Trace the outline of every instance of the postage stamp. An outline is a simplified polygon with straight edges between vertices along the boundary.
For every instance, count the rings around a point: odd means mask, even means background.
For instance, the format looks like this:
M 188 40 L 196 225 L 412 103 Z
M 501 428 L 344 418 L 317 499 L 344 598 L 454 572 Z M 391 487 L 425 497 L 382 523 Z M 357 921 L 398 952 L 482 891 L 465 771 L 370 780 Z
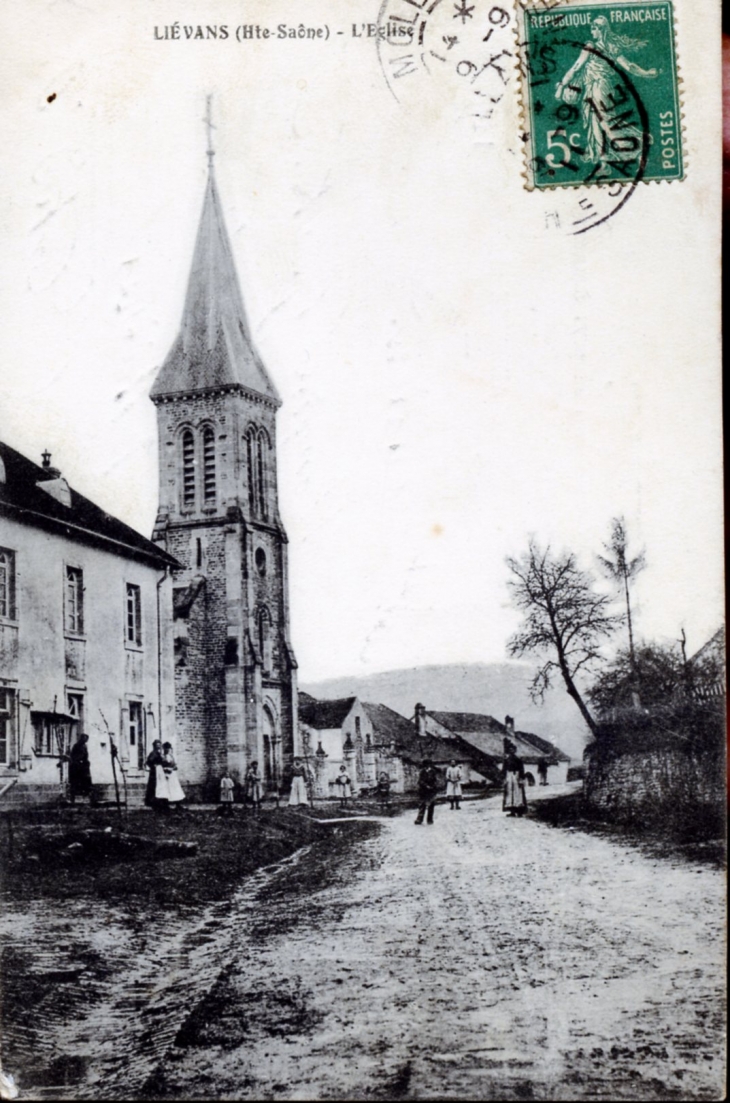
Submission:
M 607 2 L 541 4 L 522 8 L 518 27 L 527 164 L 528 189 L 683 179 L 684 174 L 681 117 L 671 0 L 659 0 L 653 3 Z

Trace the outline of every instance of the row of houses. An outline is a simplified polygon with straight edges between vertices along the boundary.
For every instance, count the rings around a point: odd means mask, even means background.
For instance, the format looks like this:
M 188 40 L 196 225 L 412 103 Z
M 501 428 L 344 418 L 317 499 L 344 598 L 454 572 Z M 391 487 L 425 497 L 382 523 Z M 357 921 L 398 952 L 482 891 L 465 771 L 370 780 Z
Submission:
M 355 696 L 331 700 L 318 700 L 306 693 L 299 692 L 299 714 L 303 753 L 314 779 L 314 796 L 325 798 L 336 794 L 336 778 L 343 764 L 356 792 L 371 790 L 382 772 L 388 774 L 393 792 L 402 793 L 416 789 L 418 772 L 424 759 L 430 758 L 437 767 L 444 768 L 454 761 L 460 766 L 464 785 L 478 787 L 501 783 L 505 738 L 512 742 L 526 767 L 528 783 L 536 781 L 538 764 L 543 764 L 551 782 L 559 783 L 566 780 L 570 758 L 555 745 L 532 733 L 516 731 L 513 718 L 506 716 L 504 724 L 486 714 L 431 711 L 418 702 L 410 719 L 383 704 L 362 701 Z

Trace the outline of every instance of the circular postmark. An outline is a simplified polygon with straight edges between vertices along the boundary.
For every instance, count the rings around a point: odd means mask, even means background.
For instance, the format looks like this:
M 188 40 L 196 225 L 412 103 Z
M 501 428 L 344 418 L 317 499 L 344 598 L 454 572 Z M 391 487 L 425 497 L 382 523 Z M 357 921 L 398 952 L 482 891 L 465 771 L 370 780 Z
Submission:
M 581 3 L 538 3 L 520 10 L 517 49 L 521 81 L 527 188 L 532 191 L 546 189 L 553 209 L 547 217 L 556 225 L 562 220 L 571 234 L 582 234 L 607 221 L 623 208 L 643 181 L 681 179 L 683 175 L 680 111 L 670 0 L 657 0 L 656 5 L 597 0 Z
M 537 85 L 545 88 L 545 95 L 535 96 L 531 105 L 533 114 L 542 115 L 547 140 L 544 149 L 536 151 L 533 143 L 530 169 L 541 187 L 562 186 L 558 176 L 567 169 L 576 173 L 575 186 L 604 185 L 573 202 L 575 217 L 569 221 L 569 232 L 577 236 L 602 224 L 619 212 L 627 203 L 644 177 L 652 141 L 648 113 L 632 77 L 612 58 L 595 45 L 557 36 L 551 46 L 568 47 L 588 56 L 589 76 L 578 85 L 569 71 L 556 82 L 545 76 L 545 56 L 537 64 Z
M 514 74 L 514 39 L 512 25 L 511 3 L 488 0 L 382 0 L 378 17 L 377 49 L 380 66 L 391 93 L 401 104 L 421 93 L 425 79 L 438 83 L 448 81 L 457 91 L 462 108 L 477 119 L 489 120 L 497 109 Z

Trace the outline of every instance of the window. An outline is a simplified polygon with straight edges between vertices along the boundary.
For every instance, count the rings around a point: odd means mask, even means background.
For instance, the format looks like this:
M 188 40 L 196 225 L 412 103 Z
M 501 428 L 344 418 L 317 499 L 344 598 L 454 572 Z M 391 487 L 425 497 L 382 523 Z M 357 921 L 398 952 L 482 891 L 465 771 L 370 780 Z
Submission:
M 65 719 L 54 713 L 34 713 L 32 719 L 34 734 L 34 745 L 36 754 L 58 757 L 68 750 L 70 743 L 70 729 L 72 725 Z
M 84 629 L 84 621 L 83 610 L 84 598 L 83 573 L 81 569 L 66 566 L 66 575 L 65 631 L 76 634 L 82 634 Z
M 268 609 L 263 608 L 259 615 L 259 644 L 263 673 L 271 673 L 272 664 L 271 618 Z
M 267 564 L 266 559 L 266 555 L 262 547 L 256 548 L 255 557 L 255 564 L 258 574 L 263 577 L 266 575 L 266 570 Z
M 183 504 L 188 505 L 193 505 L 195 501 L 195 444 L 193 432 L 187 428 L 182 435 L 182 460 L 183 482 Z
M 257 474 L 257 454 L 255 446 L 255 429 L 251 427 L 246 436 L 247 448 L 248 488 L 249 507 L 251 515 L 255 516 L 257 512 L 257 500 L 256 496 Z
M 125 639 L 127 644 L 137 647 L 142 647 L 141 612 L 141 593 L 139 585 L 127 584 L 126 589 L 126 614 Z
M 5 549 L 0 549 L 0 616 L 9 619 L 15 619 L 15 552 Z
M 262 518 L 266 519 L 266 507 L 264 491 L 264 440 L 263 435 L 260 431 L 257 441 L 257 500 L 258 510 Z
M 15 695 L 13 690 L 0 688 L 0 765 L 9 766 L 11 759 L 15 710 Z
M 77 736 L 84 732 L 84 699 L 83 694 L 77 693 L 67 693 L 67 712 L 69 716 L 75 719 L 77 723 L 73 734 Z
M 216 495 L 216 463 L 214 430 L 210 427 L 205 427 L 203 434 L 203 479 L 204 501 L 209 503 L 215 501 Z
M 130 754 L 130 763 L 140 769 L 144 769 L 146 754 L 143 704 L 138 701 L 133 701 L 129 703 L 128 724 L 128 739 Z

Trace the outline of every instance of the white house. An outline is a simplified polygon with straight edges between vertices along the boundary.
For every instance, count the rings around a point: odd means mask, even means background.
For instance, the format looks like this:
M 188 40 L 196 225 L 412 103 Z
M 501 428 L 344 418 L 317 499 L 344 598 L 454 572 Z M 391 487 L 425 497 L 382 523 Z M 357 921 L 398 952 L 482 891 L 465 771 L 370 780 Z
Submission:
M 118 782 L 140 795 L 145 779 L 145 759 L 153 738 L 175 742 L 173 673 L 171 569 L 179 564 L 168 554 L 73 490 L 45 454 L 41 466 L 0 442 L 0 792 L 5 791 L 5 800 L 43 800 L 63 793 L 66 771 L 63 757 L 79 732 L 87 733 L 92 778 L 98 796 L 109 796 L 113 782 L 112 739 L 118 750 Z

